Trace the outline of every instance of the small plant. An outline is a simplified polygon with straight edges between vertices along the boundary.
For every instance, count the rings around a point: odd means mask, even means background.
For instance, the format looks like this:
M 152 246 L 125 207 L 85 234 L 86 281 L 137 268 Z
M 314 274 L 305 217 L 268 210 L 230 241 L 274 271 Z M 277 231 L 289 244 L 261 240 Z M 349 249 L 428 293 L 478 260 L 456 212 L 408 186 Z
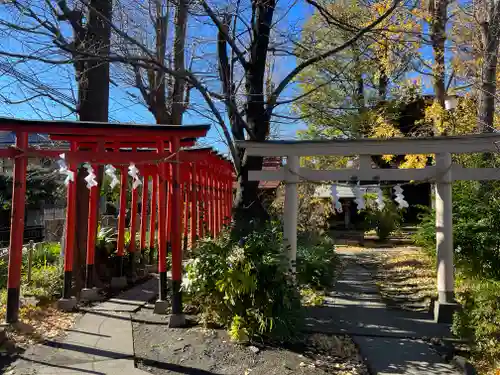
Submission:
M 313 184 L 300 184 L 298 187 L 298 199 L 299 201 L 297 230 L 302 233 L 313 232 L 323 232 L 329 229 L 329 219 L 334 212 L 331 199 L 327 198 L 322 198 L 316 197 L 316 191 L 317 185 Z M 282 218 L 284 210 L 284 186 L 279 186 L 276 199 L 271 203 L 270 210 L 271 215 L 277 218 Z
M 368 227 L 375 229 L 379 240 L 382 241 L 386 240 L 390 235 L 392 233 L 400 227 L 402 220 L 402 211 L 398 209 L 395 203 L 390 199 L 384 197 L 385 207 L 380 211 L 372 194 L 367 194 L 367 206 L 365 212 L 366 213 L 365 220 Z
M 260 337 L 269 337 L 277 339 L 285 339 L 295 335 L 301 312 L 300 297 L 288 268 L 288 263 L 284 256 L 280 226 L 269 224 L 264 228 L 249 235 L 241 241 L 235 243 L 227 232 L 215 239 L 205 239 L 200 241 L 194 253 L 194 259 L 186 266 L 187 274 L 182 286 L 187 292 L 189 305 L 197 306 L 205 323 L 215 323 L 227 328 L 232 338 L 238 342 Z
M 61 247 L 60 243 L 54 242 L 49 243 L 44 243 L 36 245 L 33 250 L 32 257 L 32 268 L 41 267 L 46 265 L 50 265 L 58 263 L 61 257 Z M 23 260 L 23 266 L 26 267 L 27 266 L 28 258 L 24 253 Z
M 62 265 L 47 265 L 33 268 L 32 273 L 31 285 L 26 285 L 24 294 L 36 297 L 41 300 L 48 301 L 61 294 L 63 283 L 63 272 Z
M 324 294 L 315 290 L 311 288 L 302 288 L 301 290 L 300 288 L 300 293 L 302 300 L 302 304 L 305 306 L 320 306 L 324 304 L 325 298 Z
M 332 287 L 334 283 L 339 263 L 339 258 L 335 251 L 334 240 L 327 236 L 316 237 L 309 235 L 304 235 L 299 238 L 297 252 L 297 279 L 299 284 L 308 286 L 315 289 L 328 289 Z
M 1 289 L 5 288 L 7 284 L 8 272 L 8 264 L 5 260 L 1 259 L 0 260 L 0 289 Z
M 99 250 L 103 250 L 110 254 L 116 249 L 117 234 L 117 230 L 113 227 L 103 227 L 99 226 L 97 235 L 96 240 L 96 248 Z
M 412 237 L 412 240 L 426 252 L 431 256 L 435 256 L 435 246 L 436 232 L 435 215 L 435 211 L 428 208 L 424 206 L 416 206 L 423 211 L 418 217 L 420 224 L 419 228 Z
M 487 280 L 477 280 L 473 281 L 466 281 L 467 285 L 461 285 L 462 292 L 458 294 L 458 300 L 464 307 L 455 314 L 452 329 L 453 333 L 471 342 L 473 357 L 477 363 L 478 367 L 495 368 L 500 365 L 500 282 Z

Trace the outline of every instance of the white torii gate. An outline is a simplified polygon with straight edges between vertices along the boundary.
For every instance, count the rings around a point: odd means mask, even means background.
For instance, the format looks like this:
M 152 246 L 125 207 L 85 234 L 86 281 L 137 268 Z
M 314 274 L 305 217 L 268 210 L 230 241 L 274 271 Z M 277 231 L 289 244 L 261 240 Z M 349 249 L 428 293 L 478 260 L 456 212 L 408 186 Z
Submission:
M 497 145 L 500 141 L 500 134 L 479 134 L 464 136 L 421 138 L 368 139 L 317 141 L 267 141 L 263 142 L 245 141 L 238 142 L 238 147 L 245 148 L 248 156 L 273 156 L 286 157 L 287 161 L 285 167 L 275 170 L 249 171 L 248 179 L 252 181 L 286 181 L 284 216 L 284 240 L 289 252 L 291 267 L 295 270 L 297 242 L 297 221 L 298 199 L 297 184 L 301 179 L 314 182 L 329 181 L 424 181 L 435 182 L 437 278 L 438 301 L 435 305 L 434 317 L 437 322 L 451 323 L 453 313 L 457 305 L 454 299 L 454 282 L 452 216 L 452 191 L 451 182 L 459 180 L 500 180 L 500 168 L 465 168 L 452 163 L 451 154 L 497 152 Z M 435 154 L 435 166 L 430 166 L 420 169 L 389 169 L 371 168 L 371 155 L 386 155 L 397 155 L 420 154 Z M 335 155 L 348 156 L 359 155 L 360 161 L 359 168 L 328 170 L 316 170 L 300 167 L 300 156 L 324 156 Z

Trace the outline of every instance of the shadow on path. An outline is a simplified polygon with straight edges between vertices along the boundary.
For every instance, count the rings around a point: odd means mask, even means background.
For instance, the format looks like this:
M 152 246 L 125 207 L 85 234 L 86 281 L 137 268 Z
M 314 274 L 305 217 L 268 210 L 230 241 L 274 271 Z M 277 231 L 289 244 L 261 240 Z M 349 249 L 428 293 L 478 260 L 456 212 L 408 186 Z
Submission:
M 431 338 L 452 339 L 448 325 L 438 324 L 433 321 L 433 317 L 427 313 L 388 309 L 381 299 L 376 285 L 369 271 L 357 263 L 357 255 L 342 255 L 347 263 L 347 267 L 337 282 L 334 293 L 328 298 L 324 307 L 314 308 L 309 309 L 306 324 L 308 330 L 326 333 L 351 335 L 358 346 L 370 369 L 373 374 L 459 374 L 458 370 L 443 360 L 431 347 L 427 340 Z

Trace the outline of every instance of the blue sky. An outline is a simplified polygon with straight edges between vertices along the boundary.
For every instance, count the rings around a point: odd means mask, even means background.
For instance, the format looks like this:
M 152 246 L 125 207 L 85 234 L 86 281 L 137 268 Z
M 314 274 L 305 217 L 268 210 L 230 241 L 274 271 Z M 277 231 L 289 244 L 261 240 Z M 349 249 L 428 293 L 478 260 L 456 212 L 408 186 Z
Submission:
M 198 57 L 193 68 L 205 83 L 215 91 L 219 91 L 217 77 L 204 78 L 204 72 L 214 72 L 216 64 L 215 56 L 216 50 L 214 25 L 209 26 L 210 21 L 206 18 L 193 17 L 188 28 L 188 44 L 196 40 Z M 126 85 L 117 77 L 112 67 L 112 83 L 110 89 L 109 122 L 154 123 L 154 118 L 145 106 L 136 102 L 130 95 L 140 96 L 139 91 Z M 76 95 L 74 71 L 72 66 L 50 65 L 37 62 L 27 62 L 14 65 L 16 69 L 67 96 Z M 7 105 L 0 97 L 0 116 L 35 119 L 66 118 L 74 120 L 74 116 L 69 116 L 66 108 L 49 100 L 37 99 L 26 103 Z M 290 33 L 296 38 L 300 37 L 301 27 L 313 12 L 312 7 L 306 4 L 304 0 L 278 0 L 274 21 L 281 19 L 277 29 L 280 33 Z M 184 117 L 184 124 L 212 124 L 211 130 L 202 144 L 212 146 L 223 152 L 228 152 L 220 127 L 213 121 L 190 110 Z M 5 51 L 29 53 L 40 48 L 40 43 L 7 34 L 0 29 L 0 49 Z M 24 99 L 27 94 L 24 86 L 11 76 L 5 74 L 0 76 L 0 95 L 14 101 Z M 294 57 L 280 57 L 275 60 L 275 68 L 273 74 L 273 80 L 276 85 L 297 65 Z M 297 130 L 305 128 L 305 124 L 298 120 L 278 125 L 278 135 L 280 139 L 294 138 Z M 204 101 L 196 90 L 192 90 L 191 103 L 199 109 L 204 109 L 205 113 L 209 113 Z M 282 94 L 281 99 L 293 98 L 297 92 L 297 86 L 291 83 Z M 424 76 L 422 92 L 431 95 L 433 91 L 430 77 Z M 16 23 L 17 19 L 11 19 L 11 13 L 7 12 L 5 6 L 0 6 L 0 18 Z M 432 50 L 430 46 L 423 46 L 420 51 L 423 59 L 432 60 Z M 275 112 L 292 115 L 290 107 L 281 106 Z M 423 77 L 414 71 L 406 76 L 410 78 Z M 70 29 L 62 24 L 63 32 L 71 35 Z M 45 54 L 52 58 L 51 52 L 58 54 L 54 47 Z M 6 62 L 5 58 L 0 58 L 0 64 Z M 452 54 L 448 51 L 446 57 L 450 58 Z M 278 37 L 275 31 L 271 38 Z M 424 33 L 428 31 L 424 24 Z M 223 108 L 222 104 L 218 103 L 219 108 Z M 144 31 L 148 32 L 146 24 Z
M 143 105 L 135 103 L 131 98 L 130 93 L 139 96 L 139 92 L 118 82 L 118 85 L 111 85 L 110 92 L 109 115 L 109 122 L 154 123 L 154 118 Z M 53 88 L 67 96 L 75 95 L 73 70 L 72 66 L 60 66 L 29 62 L 16 65 L 16 69 L 44 84 Z M 6 104 L 2 101 L 0 108 L 0 116 L 34 119 L 41 119 L 60 118 L 74 119 L 63 106 L 48 100 L 35 99 L 29 102 L 18 104 Z M 279 0 L 275 20 L 280 18 L 280 31 L 300 27 L 312 12 L 311 8 L 303 2 L 296 2 L 292 0 Z M 212 127 L 204 143 L 209 144 L 223 152 L 227 150 L 222 138 L 219 126 L 205 118 L 193 112 L 188 112 L 184 118 L 184 124 L 191 124 L 210 123 Z M 13 101 L 25 99 L 28 95 L 26 88 L 10 75 L 2 74 L 0 78 L 0 94 Z M 28 53 L 38 48 L 37 43 L 0 32 L 0 42 L 2 50 L 12 52 Z M 277 59 L 275 65 L 274 80 L 277 84 L 296 64 L 295 59 L 290 57 Z M 304 127 L 303 123 L 298 121 L 292 124 L 280 125 L 279 134 L 281 138 L 294 138 L 297 129 Z M 188 29 L 188 36 L 195 38 L 201 38 L 205 33 L 213 39 L 214 31 L 205 25 L 200 28 Z M 193 91 L 191 101 L 198 106 L 205 104 L 199 94 Z M 10 13 L 0 6 L 0 18 L 15 22 Z M 216 45 L 208 43 L 204 47 L 204 52 L 214 54 Z M 292 96 L 294 89 L 292 84 L 281 96 L 285 98 Z M 200 61 L 195 70 L 205 69 L 208 61 Z M 288 112 L 290 108 L 280 108 L 280 112 Z M 116 82 L 116 77 L 111 77 Z

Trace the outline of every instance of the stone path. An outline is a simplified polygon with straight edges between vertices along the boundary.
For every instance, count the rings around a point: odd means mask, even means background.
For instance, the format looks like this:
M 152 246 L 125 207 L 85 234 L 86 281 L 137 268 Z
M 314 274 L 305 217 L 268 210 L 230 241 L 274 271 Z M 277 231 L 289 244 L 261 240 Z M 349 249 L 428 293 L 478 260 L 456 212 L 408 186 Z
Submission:
M 366 362 L 372 374 L 397 374 L 426 375 L 439 374 L 444 375 L 461 373 L 434 351 L 428 341 L 432 337 L 444 339 L 450 339 L 449 326 L 434 323 L 431 314 L 390 309 L 383 303 L 370 272 L 356 262 L 356 255 L 344 255 L 348 264 L 343 274 L 338 281 L 334 292 L 331 297 L 327 298 L 327 305 L 319 308 L 311 308 L 307 325 L 310 330 L 337 334 L 342 333 L 352 336 Z
M 48 341 L 42 344 L 36 345 L 26 351 L 13 365 L 11 370 L 7 371 L 5 375 L 50 375 L 57 374 L 74 375 L 81 374 L 104 375 L 144 375 L 148 373 L 134 368 L 134 350 L 131 318 L 131 314 L 137 311 L 148 302 L 156 298 L 158 282 L 155 277 L 122 293 L 116 297 L 84 310 L 86 312 L 67 333 L 63 338 Z

